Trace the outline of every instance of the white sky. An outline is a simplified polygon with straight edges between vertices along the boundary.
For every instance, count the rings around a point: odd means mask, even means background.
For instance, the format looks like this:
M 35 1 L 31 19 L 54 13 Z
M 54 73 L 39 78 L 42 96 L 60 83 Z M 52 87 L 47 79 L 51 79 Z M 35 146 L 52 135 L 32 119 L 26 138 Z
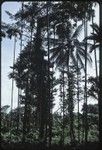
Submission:
M 2 106 L 7 105 L 7 104 L 10 105 L 11 95 L 11 80 L 8 79 L 8 75 L 10 71 L 11 72 L 10 66 L 12 66 L 13 58 L 13 41 L 14 39 L 11 40 L 6 38 L 2 40 L 2 48 L 1 46 L 2 54 L 2 60 L 1 58 L 2 63 L 1 76 L 2 74 L 1 81 L 2 81 L 1 86 L 1 90 L 2 88 L 1 92 Z M 6 11 L 4 10 L 9 11 L 13 14 L 14 14 L 18 11 L 21 6 L 20 2 L 4 2 L 2 5 L 2 13 L 1 18 L 2 16 L 2 21 L 7 23 L 11 23 L 11 21 L 8 16 L 5 12 Z M 17 105 L 17 89 L 15 85 L 14 90 L 14 102 L 13 106 L 16 107 Z M 88 72 L 91 76 L 95 75 L 95 71 L 94 62 L 91 68 L 89 66 Z M 99 6 L 97 4 L 96 10 L 96 14 L 95 21 L 98 25 L 99 23 Z M 16 58 L 20 50 L 19 45 L 19 41 L 17 44 L 16 54 Z M 90 34 L 91 30 L 91 28 L 88 28 L 88 34 Z M 56 103 L 55 110 L 57 110 L 58 109 L 58 105 Z M 97 55 L 98 57 L 98 54 Z

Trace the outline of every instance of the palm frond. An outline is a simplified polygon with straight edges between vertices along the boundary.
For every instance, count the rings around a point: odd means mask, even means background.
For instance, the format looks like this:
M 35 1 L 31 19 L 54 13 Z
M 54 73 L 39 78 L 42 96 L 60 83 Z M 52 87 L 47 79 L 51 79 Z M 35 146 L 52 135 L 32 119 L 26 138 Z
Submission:
M 97 35 L 95 34 L 88 36 L 82 41 L 91 40 L 97 40 Z
M 89 50 L 90 54 L 93 50 L 97 50 L 95 49 L 99 47 L 99 44 L 95 45 L 92 45 L 90 48 L 90 52 Z
M 92 65 L 92 59 L 89 53 L 87 53 L 87 58 L 89 65 L 93 66 Z
M 70 56 L 72 60 L 75 67 L 76 69 L 77 67 L 77 60 L 76 60 L 74 55 L 72 51 L 70 52 Z
M 56 58 L 60 52 L 60 48 L 59 47 L 55 47 L 55 48 L 50 49 L 51 55 L 52 53 L 51 60 Z
M 56 62 L 57 66 L 59 66 L 66 65 L 66 61 L 67 57 L 65 52 L 64 54 L 64 51 L 60 51 L 60 52 L 56 58 Z
M 78 53 L 79 55 L 85 59 L 85 49 L 81 48 L 79 48 Z M 92 65 L 92 59 L 90 55 L 89 54 L 88 52 L 87 54 L 87 60 L 90 65 Z
M 50 38 L 50 44 L 54 45 L 57 44 L 58 44 L 59 40 L 59 39 Z M 49 39 L 45 37 L 46 38 L 42 38 L 46 41 Z
M 92 23 L 94 24 L 90 25 L 96 33 L 99 33 L 99 27 L 96 23 Z
M 86 42 L 84 40 L 81 42 L 77 39 L 74 40 L 74 45 L 77 47 L 85 47 Z M 88 48 L 89 47 L 93 45 L 91 43 L 87 43 Z
M 84 71 L 85 73 L 85 67 L 83 62 L 79 54 L 78 53 L 78 58 L 80 65 Z
M 5 11 L 6 13 L 10 18 L 10 19 L 14 19 L 14 15 L 8 11 Z
M 83 24 L 79 25 L 75 31 L 72 36 L 72 40 L 73 39 L 77 38 L 80 34 L 83 28 Z
M 83 41 L 79 43 L 80 48 L 81 47 L 85 47 L 85 44 L 87 44 Z M 89 47 L 93 45 L 91 43 L 87 43 L 88 48 Z

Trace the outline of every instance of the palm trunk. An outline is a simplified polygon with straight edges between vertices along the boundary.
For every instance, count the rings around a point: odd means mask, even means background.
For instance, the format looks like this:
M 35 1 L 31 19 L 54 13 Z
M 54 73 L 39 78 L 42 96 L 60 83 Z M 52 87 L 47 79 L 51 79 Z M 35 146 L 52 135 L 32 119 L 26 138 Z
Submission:
M 42 64 L 43 66 L 43 57 L 41 53 L 41 46 L 42 42 L 41 35 L 41 21 L 39 18 L 37 21 L 37 30 L 36 34 L 35 49 L 36 57 L 38 62 L 36 63 L 38 63 L 37 76 L 37 82 L 38 86 L 37 88 L 38 92 L 37 90 L 38 96 L 37 94 L 38 102 L 38 107 L 39 113 L 38 111 L 39 119 L 38 117 L 39 121 L 39 136 L 40 144 L 43 145 L 41 144 L 45 145 L 46 142 L 45 141 L 44 142 L 45 138 L 44 136 L 46 135 L 45 132 L 45 122 L 47 114 L 45 113 L 46 109 L 45 111 L 46 108 L 45 107 L 46 101 L 45 103 L 46 99 L 46 98 L 43 92 L 44 92 L 44 87 L 43 82 L 44 84 L 43 80 L 44 81 L 43 75 L 44 77 L 42 70 L 43 72 L 42 68 L 43 70 L 42 66 L 43 68 Z
M 78 60 L 78 48 L 77 51 L 77 95 L 78 109 L 78 140 L 80 144 L 80 124 L 79 111 L 79 73 Z
M 30 102 L 29 98 L 30 86 L 31 85 L 30 81 L 30 77 L 29 76 L 31 72 L 31 64 L 30 66 L 31 62 L 29 62 L 28 72 L 27 77 L 26 88 L 26 92 L 25 107 L 24 112 L 23 127 L 23 137 L 22 141 L 25 142 L 26 138 L 26 134 L 30 132 L 30 124 L 31 110 Z M 31 32 L 31 34 L 30 39 L 31 37 L 30 41 L 31 43 L 30 48 L 29 61 L 31 61 L 31 57 L 32 47 L 32 42 L 33 28 L 34 25 L 33 22 L 34 24 L 33 19 L 33 14 L 32 16 L 32 20 L 30 24 Z M 21 36 L 21 51 L 22 49 L 22 34 Z M 23 8 L 23 3 L 22 5 L 22 10 Z M 22 28 L 21 30 L 23 30 Z
M 12 129 L 12 115 L 13 103 L 14 89 L 14 79 L 12 77 L 12 81 L 11 94 L 11 112 L 10 125 L 10 129 Z M 14 38 L 14 43 L 13 56 L 13 68 L 14 66 L 15 61 L 15 57 L 16 45 L 16 35 Z M 13 75 L 14 73 L 14 67 L 13 69 Z M 11 130 L 10 132 L 10 138 L 11 136 Z
M 1 115 L 1 88 L 0 90 L 0 140 L 2 143 L 1 130 L 1 118 L 2 120 Z M 0 37 L 0 47 L 2 47 L 1 39 L 2 40 Z M 0 74 L 0 86 L 1 84 L 1 72 Z M 0 61 L 0 71 L 1 69 L 1 59 Z M 0 58 L 1 56 L 1 49 L 0 51 Z M 0 9 L 0 13 L 1 15 L 1 11 Z
M 94 49 L 94 53 L 95 63 L 96 75 L 97 79 L 98 77 L 98 71 L 97 64 L 97 60 L 96 49 Z M 94 16 L 92 16 L 92 26 L 94 22 Z M 95 39 L 94 41 L 94 47 L 95 45 Z M 94 28 L 93 30 L 93 35 L 94 33 Z
M 20 123 L 19 125 L 20 117 L 20 102 L 21 90 L 22 89 L 18 88 L 18 101 L 17 106 L 18 110 L 17 115 L 17 133 L 19 129 L 19 127 Z M 20 49 L 20 54 L 22 50 L 22 36 L 21 34 L 21 38 Z M 18 73 L 20 77 L 20 70 Z
M 48 123 L 49 129 L 49 139 L 48 143 L 49 149 L 51 147 L 52 135 L 52 127 L 50 123 L 51 123 L 51 116 L 52 116 L 51 112 L 51 108 L 49 107 L 51 107 L 51 103 L 50 100 L 51 102 L 50 97 L 51 97 L 50 94 L 51 94 L 50 91 L 50 56 L 49 43 L 50 45 L 49 40 L 49 24 L 50 26 L 49 21 L 49 8 L 48 7 L 50 6 L 50 2 L 48 0 L 47 5 L 47 32 L 48 46 L 48 111 L 49 125 Z
M 62 78 L 63 82 L 61 83 L 63 84 L 62 87 L 63 85 L 62 90 L 63 98 L 62 99 L 63 103 L 62 114 L 63 112 L 62 118 L 63 116 L 62 120 L 63 118 L 62 129 L 62 144 L 64 147 L 64 110 L 65 104 L 64 106 L 65 98 L 65 93 L 64 89 L 65 91 L 65 86 L 64 81 L 65 83 L 64 78 L 64 67 L 63 65 L 63 69 L 62 76 L 63 74 Z
M 86 105 L 85 109 L 86 107 L 85 112 L 85 142 L 89 141 L 88 140 L 88 124 L 87 111 L 87 42 L 86 40 L 85 49 L 85 107 Z M 84 32 L 86 38 L 87 36 L 87 19 L 85 22 L 85 29 Z M 86 18 L 85 17 L 85 19 L 86 19 Z
M 67 53 L 67 79 L 68 79 L 68 92 L 67 95 L 69 94 L 69 55 L 70 54 L 68 49 L 68 53 Z M 69 128 L 70 128 L 70 131 L 69 134 L 70 134 L 70 141 L 72 141 L 72 135 L 71 135 L 71 118 L 70 118 L 70 110 L 68 110 L 68 113 L 69 113 L 69 119 L 70 121 L 69 121 Z M 67 96 L 67 99 L 69 101 L 69 96 Z M 68 104 L 69 105 L 69 104 Z M 69 106 L 68 107 L 69 107 Z
M 17 114 L 17 133 L 19 129 L 20 114 L 20 89 L 18 89 L 18 102 L 17 106 L 18 104 L 17 109 L 18 109 Z
M 18 101 L 17 106 L 18 110 L 17 115 L 17 133 L 19 129 L 20 113 L 20 99 L 21 93 L 21 89 L 18 88 Z M 21 34 L 20 41 L 21 39 L 20 44 L 20 54 L 22 50 L 22 38 L 23 30 L 23 26 L 21 24 Z M 23 8 L 24 2 L 22 2 L 22 11 L 23 13 Z M 21 22 L 23 23 L 22 19 L 24 18 L 21 18 Z M 19 75 L 20 77 L 20 73 L 19 71 Z
M 75 139 L 74 132 L 74 126 L 73 122 L 74 118 L 73 114 L 73 110 L 72 106 L 73 108 L 72 103 L 74 102 L 71 102 L 72 98 L 71 100 L 69 94 L 70 96 L 70 87 L 71 83 L 69 73 L 70 72 L 69 68 L 69 64 L 70 62 L 69 61 L 70 51 L 69 49 L 67 56 L 67 71 L 68 85 L 68 96 L 69 106 L 68 104 L 69 111 L 68 109 L 69 114 L 69 118 L 70 122 L 69 120 L 70 135 L 70 142 L 73 143 Z
M 100 41 L 99 56 L 99 97 L 98 101 L 99 107 L 99 136 L 100 148 L 102 145 L 102 40 Z M 100 28 L 102 28 L 102 2 L 100 2 Z

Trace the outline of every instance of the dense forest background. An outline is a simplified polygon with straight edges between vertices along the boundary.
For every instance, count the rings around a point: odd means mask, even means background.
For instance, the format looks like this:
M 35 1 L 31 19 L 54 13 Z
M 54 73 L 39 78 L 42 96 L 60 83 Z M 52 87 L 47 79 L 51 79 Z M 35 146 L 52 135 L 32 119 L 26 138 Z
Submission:
M 11 24 L 4 22 L 1 23 L 1 34 L 4 41 L 5 38 L 14 39 L 13 62 L 12 61 L 11 71 L 8 76 L 12 83 L 11 96 L 11 105 L 6 105 L 1 107 L 1 139 L 2 149 L 40 149 L 81 149 L 98 149 L 102 142 L 102 79 L 101 53 L 102 45 L 102 31 L 101 27 L 102 23 L 100 19 L 100 26 L 94 22 L 95 14 L 95 9 L 99 4 L 95 2 L 91 1 L 80 2 L 74 1 L 73 2 L 69 1 L 64 2 L 62 1 L 36 1 L 34 2 L 21 2 L 21 8 L 14 14 L 9 13 L 11 12 L 6 11 L 10 18 L 11 19 Z M 17 108 L 13 109 L 14 97 L 13 99 L 14 83 L 15 82 L 18 89 L 18 104 Z M 91 76 L 87 73 L 93 63 L 95 66 L 95 76 Z M 16 60 L 15 55 L 17 47 L 16 42 L 20 40 L 20 46 L 19 55 Z M 57 101 L 59 108 L 54 112 L 54 107 Z M 89 36 L 88 34 L 88 29 L 91 25 L 91 31 Z M 97 54 L 99 54 L 99 58 L 97 58 Z M 95 105 L 93 101 L 97 102 Z M 16 23 L 12 23 L 13 20 Z M 101 15 L 101 8 L 100 13 Z

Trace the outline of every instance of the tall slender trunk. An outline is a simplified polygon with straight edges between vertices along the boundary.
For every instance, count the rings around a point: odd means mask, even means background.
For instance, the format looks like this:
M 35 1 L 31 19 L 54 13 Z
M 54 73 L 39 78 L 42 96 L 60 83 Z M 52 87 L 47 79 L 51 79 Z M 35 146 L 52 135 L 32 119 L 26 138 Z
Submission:
M 30 29 L 31 29 L 30 33 L 31 31 L 30 40 L 30 45 L 29 60 L 29 64 L 27 76 L 26 89 L 25 93 L 26 91 L 25 105 L 24 112 L 23 127 L 23 136 L 22 141 L 25 142 L 26 138 L 26 134 L 30 132 L 30 124 L 31 110 L 30 102 L 29 95 L 31 89 L 30 88 L 31 83 L 30 82 L 31 67 L 31 58 L 32 54 L 31 53 L 33 49 L 32 50 L 33 46 L 32 48 L 32 42 L 33 30 L 34 26 L 33 28 L 34 24 L 33 18 L 34 20 L 33 15 L 32 13 L 32 20 L 30 24 Z M 21 36 L 21 51 L 22 49 L 22 34 Z M 23 26 L 21 29 L 22 33 L 23 31 Z M 22 4 L 22 11 L 23 9 L 23 2 Z
M 80 124 L 79 111 L 79 71 L 78 58 L 78 48 L 77 51 L 77 97 L 78 107 L 78 111 L 77 116 L 78 114 L 78 141 L 80 144 Z
M 35 50 L 37 61 L 37 68 L 38 66 L 37 73 L 37 82 L 38 86 L 37 88 L 38 92 L 37 90 L 38 96 L 37 94 L 38 102 L 38 107 L 39 113 L 38 111 L 39 119 L 39 138 L 41 146 L 43 144 L 44 146 L 45 142 L 44 140 L 45 136 L 44 138 L 45 134 L 45 118 L 46 120 L 45 115 L 46 117 L 45 108 L 45 104 L 46 98 L 43 92 L 44 92 L 43 88 L 44 89 L 43 85 L 44 81 L 43 83 L 44 79 L 43 70 L 42 71 L 43 67 L 43 57 L 41 51 L 42 40 L 41 37 L 41 22 L 40 18 L 38 18 L 37 23 L 37 28 L 36 37 L 35 46 Z
M 52 117 L 51 110 L 51 101 L 50 96 L 51 98 L 50 93 L 51 95 L 50 90 L 50 51 L 49 47 L 50 49 L 49 44 L 50 44 L 49 41 L 49 26 L 50 26 L 49 22 L 50 24 L 49 19 L 49 9 L 50 3 L 48 0 L 47 5 L 47 36 L 48 44 L 47 42 L 48 46 L 48 116 L 49 120 L 48 118 L 49 122 L 48 126 L 49 128 L 49 140 L 48 144 L 49 148 L 51 147 L 52 135 L 52 130 L 51 121 L 52 120 L 51 117 L 52 119 L 51 115 Z
M 70 54 L 69 49 L 67 53 L 67 80 L 68 80 L 68 93 L 67 94 L 68 96 L 67 96 L 67 99 L 69 101 L 69 54 Z M 69 134 L 70 134 L 70 142 L 72 138 L 72 136 L 71 136 L 71 118 L 70 118 L 70 110 L 68 109 L 68 113 L 69 113 L 69 128 L 70 128 L 70 131 Z M 69 104 L 68 104 L 68 108 L 69 108 Z M 70 103 L 68 102 L 68 103 Z
M 71 144 L 74 144 L 75 140 L 74 129 L 74 116 L 73 111 L 74 107 L 73 96 L 73 91 L 72 90 L 74 89 L 70 88 L 73 86 L 73 76 L 72 78 L 73 74 L 71 74 L 71 76 L 69 78 L 69 110 L 70 114 L 69 112 L 70 122 L 70 132 L 71 140 Z M 71 71 L 71 73 L 72 73 L 72 72 Z M 72 92 L 71 93 L 71 91 L 72 91 Z
M 71 88 L 70 90 L 71 83 L 70 78 L 70 74 L 69 76 L 70 71 L 69 68 L 70 70 L 69 66 L 70 60 L 69 62 L 70 54 L 70 50 L 72 49 L 69 49 L 67 55 L 67 71 L 68 85 L 68 100 L 69 106 L 68 104 L 69 111 L 68 109 L 69 115 L 69 121 L 70 135 L 70 142 L 73 143 L 75 139 L 74 132 L 74 128 L 73 124 L 74 126 L 73 122 L 74 118 L 73 113 L 73 107 L 72 109 L 73 105 L 72 107 L 73 103 L 71 98 L 70 100 L 70 95 L 72 97 L 71 93 L 70 92 Z
M 13 98 L 14 94 L 14 78 L 12 78 L 12 82 L 11 91 L 11 110 L 10 123 L 10 129 L 12 129 L 12 116 L 13 104 L 13 100 L 14 96 Z M 13 56 L 13 67 L 14 67 L 15 59 L 16 45 L 17 40 L 16 42 L 16 36 L 14 36 L 14 43 Z M 10 132 L 10 138 L 11 136 L 11 130 Z M 13 75 L 14 73 L 14 68 L 13 69 Z
M 18 132 L 19 128 L 20 122 L 19 124 L 20 120 L 20 96 L 22 95 L 22 91 L 19 87 L 18 90 L 18 99 L 17 106 L 18 110 L 17 115 L 17 130 Z M 21 24 L 22 22 L 21 26 L 21 30 L 20 41 L 21 39 L 20 44 L 20 54 L 22 50 L 22 46 L 23 42 L 22 44 L 23 38 L 22 40 L 23 36 L 22 38 L 23 30 L 23 17 L 21 15 Z M 22 2 L 21 5 L 22 9 L 21 7 L 23 13 L 24 9 L 23 11 L 24 3 L 25 2 Z M 18 73 L 19 75 L 20 77 L 20 72 Z M 19 68 L 19 70 L 20 70 L 20 69 Z
M 19 127 L 20 117 L 20 89 L 18 87 L 18 97 L 17 110 L 18 108 L 17 113 L 17 133 L 19 131 Z
M 96 74 L 96 78 L 98 78 L 98 71 L 97 64 L 97 60 L 96 49 L 94 49 L 94 54 L 95 64 Z M 92 26 L 94 22 L 94 16 L 92 16 Z M 94 44 L 95 47 L 95 39 L 93 44 Z M 94 30 L 93 28 L 93 32 L 94 34 Z
M 102 145 L 102 40 L 100 41 L 99 54 L 99 97 L 98 101 L 99 109 L 99 136 L 100 148 Z M 100 9 L 100 28 L 102 28 L 102 2 L 100 2 L 100 7 L 99 5 Z
M 1 115 L 1 88 L 0 90 L 0 141 L 2 141 L 1 132 L 1 118 L 2 120 Z M 2 45 L 1 40 L 2 40 L 0 36 L 0 47 L 2 47 Z M 0 86 L 1 84 L 1 71 L 0 73 Z M 1 59 L 0 61 L 0 71 L 1 69 Z M 1 49 L 0 51 L 0 59 L 1 57 Z M 0 10 L 0 15 L 1 13 L 1 8 Z
M 85 142 L 89 141 L 88 140 L 88 119 L 87 114 L 88 116 L 87 111 L 87 42 L 86 40 L 85 47 Z M 88 16 L 85 16 L 85 25 L 84 32 L 86 38 L 87 36 L 87 18 L 86 17 Z
M 65 103 L 64 105 L 65 101 L 65 86 L 64 81 L 65 83 L 64 78 L 64 65 L 63 68 L 63 119 L 62 132 L 62 143 L 64 147 L 64 111 Z

